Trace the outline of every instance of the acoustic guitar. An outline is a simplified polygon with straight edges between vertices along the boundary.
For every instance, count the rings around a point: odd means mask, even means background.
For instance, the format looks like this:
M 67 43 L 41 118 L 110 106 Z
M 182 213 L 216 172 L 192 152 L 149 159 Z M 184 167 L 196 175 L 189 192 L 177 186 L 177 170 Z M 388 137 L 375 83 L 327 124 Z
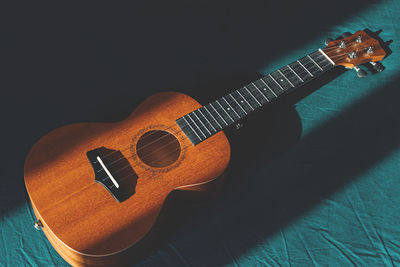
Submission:
M 158 220 L 167 198 L 173 191 L 206 192 L 215 186 L 227 167 L 230 159 L 230 145 L 223 130 L 230 126 L 240 126 L 240 121 L 248 115 L 337 66 L 356 69 L 360 77 L 364 74 L 359 64 L 372 63 L 377 72 L 383 69 L 379 63 L 386 55 L 382 41 L 372 33 L 365 31 L 358 31 L 353 34 L 346 34 L 339 39 L 329 40 L 326 47 L 315 51 L 263 77 L 204 106 L 186 94 L 174 92 L 159 93 L 150 97 L 140 104 L 134 112 L 123 121 L 112 123 L 78 123 L 56 129 L 39 140 L 29 152 L 24 167 L 26 188 L 37 220 L 35 226 L 42 230 L 58 253 L 69 263 L 75 266 L 102 266 L 123 264 L 133 248 L 140 244 Z

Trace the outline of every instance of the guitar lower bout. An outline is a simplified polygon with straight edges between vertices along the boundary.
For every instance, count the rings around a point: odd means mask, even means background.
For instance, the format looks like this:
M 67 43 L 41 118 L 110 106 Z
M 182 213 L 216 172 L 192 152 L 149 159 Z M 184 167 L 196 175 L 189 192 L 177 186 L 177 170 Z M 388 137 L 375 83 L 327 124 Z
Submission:
M 181 130 L 175 121 L 184 115 L 202 106 L 189 96 L 179 93 L 169 92 L 155 95 L 147 99 L 124 121 L 113 123 L 82 123 L 65 126 L 51 132 L 37 142 L 29 153 L 25 163 L 25 183 L 37 219 L 41 221 L 43 231 L 60 255 L 74 266 L 98 266 L 114 264 L 126 258 L 125 254 L 137 245 L 146 236 L 157 220 L 167 198 L 174 190 L 195 191 L 207 191 L 211 182 L 221 175 L 228 165 L 230 157 L 230 147 L 225 134 L 221 131 L 198 145 L 194 146 Z

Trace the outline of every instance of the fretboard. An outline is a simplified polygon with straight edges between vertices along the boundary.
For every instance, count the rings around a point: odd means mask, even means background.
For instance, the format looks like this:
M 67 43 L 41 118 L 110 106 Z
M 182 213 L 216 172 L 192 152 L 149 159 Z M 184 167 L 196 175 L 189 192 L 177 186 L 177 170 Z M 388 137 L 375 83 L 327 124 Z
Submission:
M 334 67 L 334 64 L 320 49 L 310 54 L 283 67 L 237 90 L 194 111 L 183 116 L 176 121 L 180 128 L 194 145 L 198 144 L 218 132 L 234 124 L 256 110 L 265 105 L 276 100 L 279 96 L 299 87 Z

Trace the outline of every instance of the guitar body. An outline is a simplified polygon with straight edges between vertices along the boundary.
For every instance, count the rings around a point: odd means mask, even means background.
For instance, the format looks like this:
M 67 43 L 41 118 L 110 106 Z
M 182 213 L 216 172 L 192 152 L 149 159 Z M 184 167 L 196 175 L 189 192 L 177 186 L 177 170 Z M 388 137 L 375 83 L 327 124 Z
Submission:
M 190 141 L 174 121 L 201 106 L 198 102 L 185 94 L 169 92 L 154 95 L 146 100 L 124 121 L 113 123 L 82 123 L 65 126 L 51 132 L 37 142 L 31 150 L 25 162 L 25 183 L 36 216 L 42 225 L 42 229 L 56 250 L 66 261 L 75 266 L 100 266 L 122 264 L 124 255 L 136 244 L 146 236 L 157 220 L 167 198 L 174 190 L 199 191 L 208 190 L 206 185 L 223 174 L 228 165 L 230 157 L 230 147 L 225 134 L 221 131 L 195 146 Z M 126 175 L 121 177 L 120 187 L 125 187 L 129 195 L 121 201 L 117 200 L 104 185 L 95 181 L 96 171 L 89 160 L 87 152 L 101 148 L 111 152 L 104 155 L 112 154 L 122 156 L 119 169 L 127 169 Z

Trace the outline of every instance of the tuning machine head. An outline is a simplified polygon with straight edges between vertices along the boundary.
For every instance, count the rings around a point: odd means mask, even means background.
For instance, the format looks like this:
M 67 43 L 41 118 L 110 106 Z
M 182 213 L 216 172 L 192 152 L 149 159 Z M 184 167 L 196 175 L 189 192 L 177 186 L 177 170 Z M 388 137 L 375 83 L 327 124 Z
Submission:
M 372 61 L 365 65 L 372 73 L 382 72 L 385 68 L 380 62 L 374 62 Z M 354 66 L 353 69 L 357 72 L 357 76 L 360 78 L 363 78 L 367 76 L 367 72 L 359 67 L 360 66 Z
M 324 42 L 326 47 L 327 46 L 328 46 L 331 41 L 333 41 L 333 39 L 331 38 L 326 38 L 325 42 Z
M 343 48 L 342 49 L 346 47 L 347 43 L 345 40 L 342 40 L 352 35 L 350 32 L 344 32 L 343 34 L 336 38 L 336 40 L 341 40 L 339 44 L 338 43 L 339 48 Z M 328 39 L 330 39 L 329 37 Z
M 341 34 L 337 39 L 337 40 L 340 39 L 344 39 L 352 35 L 350 32 L 344 32 L 343 34 L 342 32 L 342 36 Z
M 367 72 L 359 67 L 358 66 L 354 66 L 353 70 L 354 69 L 357 73 L 357 75 L 359 78 L 363 78 L 367 76 Z
M 344 33 L 336 38 L 337 39 L 335 40 L 344 39 L 352 35 L 350 32 L 344 32 Z M 327 47 L 332 40 L 333 42 L 333 39 L 331 38 L 326 38 L 325 42 L 324 42 Z
M 377 62 L 370 62 L 370 63 L 375 71 L 377 72 L 381 72 L 386 68 L 381 64 L 383 63 Z

